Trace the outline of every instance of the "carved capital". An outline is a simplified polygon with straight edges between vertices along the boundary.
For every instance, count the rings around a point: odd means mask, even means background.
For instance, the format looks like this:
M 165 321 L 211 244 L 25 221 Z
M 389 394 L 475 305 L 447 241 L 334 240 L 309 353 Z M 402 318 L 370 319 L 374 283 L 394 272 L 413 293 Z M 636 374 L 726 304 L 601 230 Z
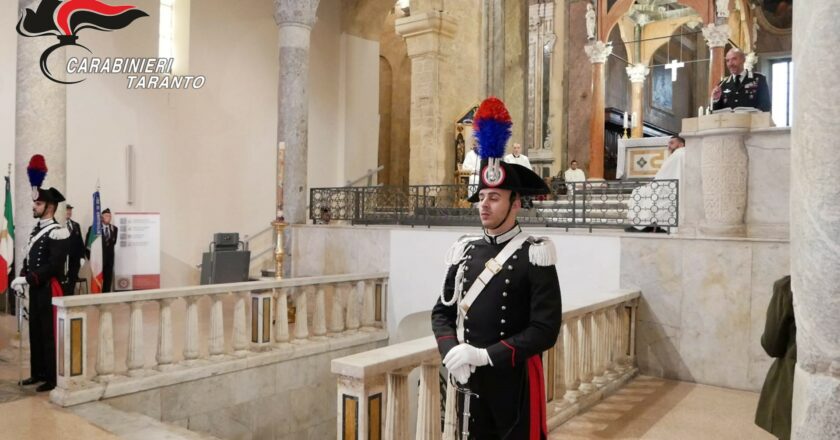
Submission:
M 754 52 L 749 52 L 745 57 L 745 61 L 744 66 L 745 70 L 752 72 L 757 64 L 758 60 L 758 55 Z
M 725 18 L 729 17 L 729 0 L 715 0 L 716 15 L 720 18 Z
M 640 63 L 636 64 L 626 66 L 626 71 L 629 78 L 632 83 L 643 83 L 645 80 L 650 70 L 648 66 Z
M 730 36 L 730 30 L 728 24 L 716 25 L 718 24 L 709 24 L 701 29 L 707 44 L 710 48 L 723 47 L 727 44 Z
M 297 25 L 309 28 L 313 26 L 316 21 L 316 14 L 318 6 L 320 0 L 274 0 L 274 15 L 275 21 L 278 26 L 289 25 Z
M 612 48 L 611 44 L 605 43 L 601 41 L 593 41 L 595 42 L 586 45 L 585 50 L 592 64 L 598 63 L 603 64 L 611 53 L 613 48 Z

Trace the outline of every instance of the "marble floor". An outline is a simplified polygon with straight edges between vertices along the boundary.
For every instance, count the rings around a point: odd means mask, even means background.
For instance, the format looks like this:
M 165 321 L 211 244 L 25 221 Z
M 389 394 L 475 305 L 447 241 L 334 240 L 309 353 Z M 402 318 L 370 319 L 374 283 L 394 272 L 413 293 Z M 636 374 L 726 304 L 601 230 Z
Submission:
M 685 440 L 702 439 L 731 440 L 771 440 L 775 438 L 754 425 L 753 420 L 758 397 L 756 393 L 661 379 L 643 376 L 639 376 L 619 391 L 585 413 L 574 418 L 552 431 L 550 440 L 606 439 Z

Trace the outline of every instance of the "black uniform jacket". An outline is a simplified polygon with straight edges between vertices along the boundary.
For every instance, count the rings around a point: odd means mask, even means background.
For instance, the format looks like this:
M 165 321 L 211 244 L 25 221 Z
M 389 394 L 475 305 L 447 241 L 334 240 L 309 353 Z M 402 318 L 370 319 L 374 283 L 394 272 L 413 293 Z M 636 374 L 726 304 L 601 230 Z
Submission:
M 528 257 L 531 246 L 554 246 L 550 241 L 526 241 L 504 264 L 501 271 L 496 274 L 473 303 L 466 315 L 464 335 L 464 342 L 479 348 L 487 348 L 492 365 L 477 368 L 470 378 L 470 389 L 480 395 L 480 400 L 491 408 L 495 425 L 502 432 L 524 417 L 527 424 L 527 414 L 521 414 L 528 406 L 522 404 L 528 393 L 527 358 L 541 353 L 555 344 L 561 326 L 562 310 L 559 283 L 554 264 L 542 266 L 532 264 Z M 466 267 L 462 295 L 466 294 L 473 282 L 484 269 L 486 261 L 496 256 L 510 238 L 503 235 L 497 238 L 501 243 L 487 236 L 469 242 L 463 256 Z M 459 343 L 456 333 L 457 304 L 446 307 L 439 299 L 432 312 L 432 326 L 442 358 Z M 458 265 L 454 264 L 449 266 L 443 290 L 446 300 L 452 299 Z
M 738 75 L 731 75 L 725 79 L 720 83 L 721 93 L 721 98 L 713 103 L 713 109 L 716 110 L 725 108 L 748 107 L 753 107 L 761 111 L 768 112 L 771 110 L 771 99 L 767 81 L 763 74 L 757 73 L 745 74 L 743 81 L 739 83 L 736 79 Z
M 31 307 L 36 303 L 44 305 L 51 304 L 50 282 L 52 278 L 56 278 L 59 283 L 63 282 L 65 262 L 67 256 L 69 243 L 67 239 L 69 235 L 66 229 L 59 227 L 41 236 L 36 242 L 32 243 L 22 268 L 21 276 L 25 277 L 30 287 L 31 300 Z M 50 222 L 41 226 L 46 227 Z

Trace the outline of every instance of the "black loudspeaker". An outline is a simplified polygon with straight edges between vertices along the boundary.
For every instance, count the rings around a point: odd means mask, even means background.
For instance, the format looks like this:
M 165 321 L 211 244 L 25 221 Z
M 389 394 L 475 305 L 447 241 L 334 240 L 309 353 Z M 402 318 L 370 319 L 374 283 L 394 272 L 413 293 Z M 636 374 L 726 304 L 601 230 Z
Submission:
M 248 281 L 250 261 L 250 252 L 243 242 L 239 241 L 239 233 L 215 233 L 213 241 L 208 252 L 203 253 L 200 280 L 200 285 L 241 282 Z
M 213 245 L 214 249 L 218 251 L 225 250 L 237 250 L 239 243 L 239 233 L 215 233 L 214 236 Z

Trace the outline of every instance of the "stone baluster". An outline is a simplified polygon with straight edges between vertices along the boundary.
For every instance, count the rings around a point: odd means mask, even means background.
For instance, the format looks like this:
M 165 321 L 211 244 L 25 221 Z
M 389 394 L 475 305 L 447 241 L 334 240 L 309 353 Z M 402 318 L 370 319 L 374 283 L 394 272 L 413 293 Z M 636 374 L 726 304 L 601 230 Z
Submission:
M 342 301 L 344 297 L 343 293 L 348 285 L 344 283 L 340 283 L 334 287 L 333 298 L 331 306 L 331 311 L 328 331 L 332 334 L 340 333 L 344 331 L 344 318 L 342 305 Z
M 233 337 L 233 346 L 234 354 L 240 356 L 247 355 L 249 343 L 249 336 L 247 324 L 247 316 L 245 300 L 248 295 L 248 292 L 235 293 L 236 300 L 234 308 Z
M 576 402 L 580 393 L 578 389 L 581 383 L 579 377 L 580 366 L 579 359 L 579 344 L 578 319 L 572 318 L 562 326 L 563 334 L 564 360 L 564 383 L 566 391 L 564 397 L 564 399 L 571 403 Z
M 618 306 L 611 306 L 606 311 L 606 317 L 608 324 L 608 338 L 607 345 L 608 349 L 607 360 L 607 370 L 606 375 L 609 380 L 614 380 L 619 376 L 618 356 L 617 358 L 618 351 L 617 346 L 619 343 L 620 339 L 618 331 Z
M 313 314 L 313 330 L 312 332 L 315 338 L 318 339 L 325 337 L 327 331 L 326 324 L 326 313 L 325 290 L 324 285 L 318 285 L 315 296 L 315 304 Z
M 441 440 L 440 421 L 440 393 L 439 378 L 440 364 L 423 364 L 421 367 L 421 372 L 419 388 L 419 395 L 417 407 L 417 421 L 415 435 L 416 440 Z
M 458 424 L 457 403 L 457 391 L 454 385 L 449 381 L 447 381 L 446 396 L 444 420 L 443 440 L 457 440 L 456 436 Z
M 158 300 L 159 310 L 159 318 L 158 341 L 156 359 L 159 370 L 165 370 L 171 367 L 174 361 L 173 346 L 173 334 L 172 315 L 171 306 L 174 299 L 164 299 Z
M 98 375 L 98 380 L 107 380 L 114 374 L 115 368 L 114 340 L 113 325 L 112 306 L 107 305 L 99 306 L 99 331 L 98 350 L 95 369 Z
M 369 331 L 375 328 L 375 281 L 370 281 L 368 282 L 364 282 L 364 289 L 362 301 L 362 305 L 361 320 L 362 330 Z
M 356 332 L 360 327 L 360 302 L 364 287 L 364 281 L 358 281 L 353 289 L 352 285 L 346 289 L 346 326 L 348 332 Z
M 408 440 L 409 424 L 407 372 L 399 371 L 396 371 L 387 373 L 386 380 L 386 394 L 385 429 L 384 438 L 396 440 Z
M 626 304 L 620 304 L 617 309 L 618 317 L 618 337 L 619 339 L 617 363 L 619 366 L 621 372 L 625 372 L 629 369 L 627 352 L 628 350 L 629 317 L 627 311 Z
M 213 295 L 211 298 L 212 302 L 211 309 L 209 343 L 209 353 L 211 357 L 220 357 L 224 355 L 225 346 L 224 331 L 224 323 L 222 295 Z
M 105 305 L 99 307 L 99 345 L 96 357 L 96 373 L 98 376 L 97 380 L 109 380 L 114 373 L 114 319 L 112 306 Z
M 184 360 L 188 362 L 193 361 L 199 357 L 199 330 L 198 301 L 199 297 L 195 296 L 186 297 L 186 311 L 185 336 L 183 354 Z
M 314 286 L 307 286 L 300 289 L 300 290 L 295 298 L 295 329 L 294 336 L 296 340 L 305 341 L 309 336 L 308 313 L 308 297 L 314 292 L 315 288 Z
M 288 293 L 286 289 L 276 290 L 277 294 L 277 301 L 275 323 L 275 342 L 279 344 L 286 343 L 290 341 L 288 313 Z
M 579 348 L 578 352 L 579 356 L 580 374 L 580 383 L 579 390 L 581 394 L 588 394 L 596 389 L 592 382 L 593 378 L 592 372 L 593 360 L 593 344 L 594 338 L 592 326 L 592 319 L 593 315 L 590 313 L 583 316 L 579 321 Z
M 130 303 L 129 330 L 127 359 L 126 363 L 129 375 L 138 375 L 145 365 L 143 340 L 144 342 L 143 329 L 143 313 L 142 309 L 143 303 L 139 301 Z
M 593 348 L 593 378 L 592 382 L 600 387 L 604 385 L 607 381 L 605 376 L 606 354 L 606 342 L 607 330 L 605 316 L 603 310 L 596 310 L 592 316 L 593 326 L 593 332 L 595 340 Z
M 629 368 L 634 368 L 636 364 L 635 353 L 635 341 L 637 312 L 638 300 L 634 300 L 630 308 L 629 313 L 629 325 L 628 327 L 629 331 L 628 344 L 629 342 L 628 359 L 628 364 Z

